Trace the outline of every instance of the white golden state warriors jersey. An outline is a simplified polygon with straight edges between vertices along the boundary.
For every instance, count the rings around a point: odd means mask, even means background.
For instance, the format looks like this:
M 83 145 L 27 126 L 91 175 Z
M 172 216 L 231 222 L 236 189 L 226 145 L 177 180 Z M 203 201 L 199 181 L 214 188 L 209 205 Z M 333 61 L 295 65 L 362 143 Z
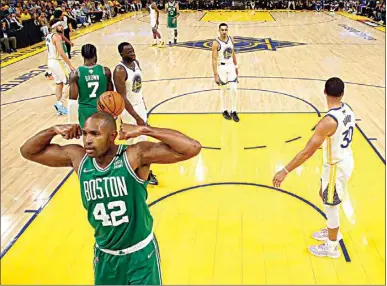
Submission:
M 329 110 L 326 116 L 332 117 L 337 123 L 337 128 L 335 133 L 331 136 L 326 138 L 323 144 L 323 160 L 324 164 L 335 164 L 345 159 L 349 159 L 353 160 L 352 155 L 351 142 L 352 142 L 355 126 L 355 115 L 351 108 L 346 104 L 342 103 L 341 107 L 335 108 Z
M 119 65 L 123 66 L 126 70 L 127 76 L 125 84 L 126 85 L 127 97 L 129 101 L 132 105 L 136 104 L 142 101 L 143 100 L 142 93 L 142 77 L 141 70 L 139 66 L 135 60 L 134 63 L 134 72 L 133 70 L 126 67 L 123 63 L 119 63 Z
M 234 45 L 230 36 L 229 35 L 226 42 L 223 41 L 219 38 L 215 39 L 217 40 L 219 44 L 218 53 L 218 65 L 222 63 L 225 64 L 231 64 L 233 63 L 233 59 L 232 54 L 233 56 Z

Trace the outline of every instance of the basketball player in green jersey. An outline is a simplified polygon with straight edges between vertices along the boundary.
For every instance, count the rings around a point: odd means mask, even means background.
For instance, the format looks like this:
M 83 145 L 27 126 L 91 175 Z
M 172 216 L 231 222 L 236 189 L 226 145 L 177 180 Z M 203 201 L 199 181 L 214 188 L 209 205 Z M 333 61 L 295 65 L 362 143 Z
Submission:
M 179 5 L 173 0 L 169 0 L 165 5 L 165 12 L 167 13 L 168 25 L 167 23 L 168 31 L 169 46 L 172 46 L 172 39 L 174 35 L 174 44 L 177 44 L 177 37 L 178 33 L 177 26 L 177 19 L 180 14 L 179 11 Z
M 179 132 L 168 129 L 122 124 L 119 137 L 124 140 L 142 135 L 153 137 L 161 142 L 140 142 L 130 146 L 114 144 L 117 134 L 115 121 L 111 115 L 103 112 L 97 112 L 90 116 L 86 121 L 82 132 L 79 125 L 71 124 L 54 126 L 39 133 L 28 140 L 21 148 L 21 154 L 27 159 L 50 167 L 73 167 L 79 177 L 82 202 L 88 213 L 88 219 L 95 232 L 94 269 L 94 283 L 98 285 L 158 285 L 162 284 L 161 277 L 159 252 L 157 243 L 153 233 L 153 220 L 146 202 L 147 196 L 147 180 L 150 165 L 154 163 L 163 164 L 169 164 L 187 160 L 197 155 L 201 149 L 200 143 Z M 50 142 L 57 134 L 67 139 L 79 138 L 82 134 L 84 147 L 74 144 L 61 146 Z
M 100 95 L 109 90 L 113 91 L 113 84 L 111 78 L 111 72 L 109 68 L 97 64 L 97 50 L 95 46 L 91 44 L 84 44 L 81 49 L 81 54 L 84 60 L 84 64 L 70 74 L 70 92 L 68 108 L 68 123 L 75 123 L 76 114 L 78 113 L 78 117 L 79 123 L 82 128 L 86 119 L 91 115 L 97 111 L 97 102 Z

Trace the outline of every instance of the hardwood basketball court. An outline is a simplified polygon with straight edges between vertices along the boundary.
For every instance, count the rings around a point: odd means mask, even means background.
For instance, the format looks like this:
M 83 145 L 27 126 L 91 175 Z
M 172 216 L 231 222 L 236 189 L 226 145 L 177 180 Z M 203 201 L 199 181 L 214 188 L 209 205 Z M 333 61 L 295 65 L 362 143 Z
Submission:
M 208 12 L 183 12 L 179 19 L 179 43 L 177 47 L 153 48 L 148 13 L 139 13 L 115 23 L 108 23 L 75 39 L 73 66 L 81 65 L 80 46 L 90 42 L 98 48 L 98 62 L 113 69 L 120 59 L 116 46 L 123 41 L 132 42 L 143 72 L 143 87 L 150 125 L 177 129 L 199 140 L 204 147 L 198 157 L 183 163 L 151 167 L 161 185 L 148 187 L 150 208 L 155 220 L 154 230 L 160 245 L 163 283 L 171 284 L 385 284 L 385 32 L 337 14 L 307 12 L 253 11 L 212 11 Z M 43 128 L 67 122 L 67 117 L 57 117 L 53 107 L 55 100 L 53 83 L 44 77 L 47 54 L 43 52 L 9 64 L 2 68 L 2 99 L 1 103 L 2 159 L 1 221 L 2 225 L 1 284 L 93 284 L 93 234 L 81 204 L 77 176 L 68 169 L 55 169 L 41 166 L 22 159 L 18 150 L 25 140 Z M 349 185 L 349 193 L 341 207 L 342 256 L 337 260 L 314 257 L 308 253 L 307 246 L 316 243 L 310 235 L 326 225 L 323 210 L 318 194 L 321 169 L 321 150 L 287 179 L 280 190 L 271 187 L 271 180 L 277 169 L 287 163 L 307 142 L 314 126 L 327 109 L 323 92 L 325 79 L 338 75 L 346 84 L 344 100 L 353 108 L 358 120 L 353 142 L 355 169 Z M 218 35 L 217 26 L 222 21 L 229 23 L 229 34 L 235 38 L 240 51 L 237 55 L 239 66 L 239 99 L 240 123 L 225 121 L 220 113 L 219 92 L 212 76 L 210 41 Z M 167 42 L 166 16 L 162 13 L 160 22 L 162 38 Z M 57 137 L 56 142 L 67 143 Z

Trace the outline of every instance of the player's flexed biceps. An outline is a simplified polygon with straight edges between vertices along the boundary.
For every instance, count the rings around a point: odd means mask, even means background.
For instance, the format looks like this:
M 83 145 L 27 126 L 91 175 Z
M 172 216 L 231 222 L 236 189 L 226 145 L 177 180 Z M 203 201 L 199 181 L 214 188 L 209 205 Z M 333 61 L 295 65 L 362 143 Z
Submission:
M 79 177 L 82 202 L 88 214 L 88 220 L 94 230 L 95 243 L 94 272 L 95 284 L 122 285 L 162 285 L 161 277 L 160 258 L 157 242 L 153 233 L 153 220 L 146 202 L 149 169 L 151 164 L 155 163 L 166 164 L 187 160 L 197 155 L 201 149 L 200 143 L 177 131 L 167 129 L 121 124 L 120 137 L 125 139 L 145 135 L 158 139 L 158 143 L 144 141 L 131 145 L 116 145 L 115 140 L 118 135 L 114 118 L 109 113 L 97 112 L 88 117 L 82 130 L 84 146 L 73 144 L 61 146 L 50 142 L 55 136 L 60 135 L 67 139 L 79 138 L 81 134 L 79 126 L 74 124 L 54 126 L 39 133 L 28 140 L 21 148 L 21 153 L 24 158 L 47 166 L 58 167 L 73 167 Z

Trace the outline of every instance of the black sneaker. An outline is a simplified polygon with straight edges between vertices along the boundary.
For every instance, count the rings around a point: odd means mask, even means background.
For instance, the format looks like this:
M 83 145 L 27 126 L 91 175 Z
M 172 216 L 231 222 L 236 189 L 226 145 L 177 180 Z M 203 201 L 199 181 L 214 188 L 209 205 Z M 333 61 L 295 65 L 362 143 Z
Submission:
M 152 172 L 152 171 L 149 172 L 148 181 L 149 179 L 149 184 L 154 185 L 158 185 L 158 179 L 157 181 L 156 177 Z
M 231 120 L 231 117 L 227 110 L 225 110 L 222 114 L 225 119 L 227 120 Z
M 231 113 L 231 115 L 232 119 L 236 122 L 239 122 L 240 120 L 236 112 L 235 111 Z

